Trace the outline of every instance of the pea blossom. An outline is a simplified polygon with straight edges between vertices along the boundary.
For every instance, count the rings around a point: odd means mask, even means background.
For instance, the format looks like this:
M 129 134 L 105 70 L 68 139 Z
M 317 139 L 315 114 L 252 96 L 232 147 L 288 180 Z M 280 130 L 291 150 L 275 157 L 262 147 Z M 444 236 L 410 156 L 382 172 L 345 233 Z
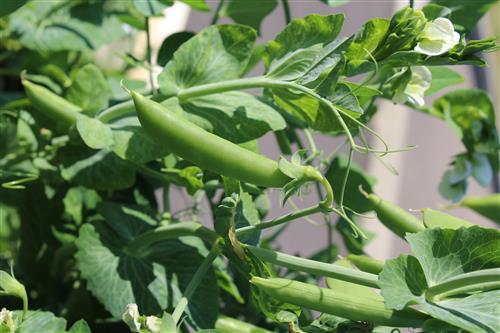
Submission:
M 137 304 L 128 304 L 125 311 L 122 316 L 122 320 L 127 324 L 131 331 L 132 332 L 140 332 L 141 325 L 139 321 L 140 314 L 139 313 Z
M 428 22 L 419 37 L 419 41 L 414 50 L 419 53 L 431 56 L 436 56 L 445 53 L 458 44 L 460 37 L 459 33 L 455 32 L 451 21 L 445 18 L 438 18 L 432 22 Z
M 160 333 L 161 325 L 162 320 L 159 318 L 155 316 L 147 316 L 146 319 L 145 324 L 147 329 L 153 333 Z
M 2 308 L 0 312 L 0 328 L 2 328 L 2 326 L 6 327 L 10 332 L 14 332 L 15 331 L 13 318 L 12 313 L 12 312 L 4 308 Z
M 427 67 L 423 66 L 416 66 L 411 68 L 411 77 L 408 83 L 403 87 L 397 89 L 393 99 L 394 102 L 403 104 L 409 102 L 421 106 L 425 104 L 424 100 L 424 96 L 425 92 L 431 86 L 432 75 L 430 71 Z

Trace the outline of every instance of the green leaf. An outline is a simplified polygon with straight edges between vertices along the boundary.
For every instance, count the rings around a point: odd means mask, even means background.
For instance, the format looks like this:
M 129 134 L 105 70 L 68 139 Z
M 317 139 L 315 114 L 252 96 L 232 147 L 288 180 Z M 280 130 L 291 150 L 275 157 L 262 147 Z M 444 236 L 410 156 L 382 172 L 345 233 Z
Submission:
M 108 82 L 99 68 L 92 64 L 88 64 L 80 69 L 72 81 L 73 82 L 67 93 L 67 99 L 76 105 L 81 106 L 86 113 L 94 116 L 98 111 L 108 108 L 108 101 L 111 96 L 111 91 Z
M 422 12 L 423 11 L 427 20 L 432 21 L 440 17 L 445 17 L 449 18 L 451 11 L 449 8 L 438 5 L 433 3 L 430 3 L 422 7 Z
M 91 332 L 90 328 L 85 320 L 82 319 L 73 324 L 73 326 L 69 329 L 68 333 L 91 333 Z
M 344 195 L 344 205 L 357 212 L 361 213 L 369 211 L 373 208 L 370 203 L 366 198 L 359 190 L 360 185 L 367 193 L 371 193 L 372 189 L 376 182 L 376 179 L 364 172 L 362 168 L 353 162 L 351 165 Z M 337 203 L 340 198 L 340 196 L 343 180 L 347 171 L 348 158 L 344 155 L 338 155 L 331 163 L 325 175 L 332 187 L 334 192 L 334 197 Z
M 235 143 L 241 143 L 255 139 L 260 137 L 269 131 L 276 131 L 285 128 L 286 124 L 282 116 L 274 109 L 250 94 L 242 92 L 228 92 L 219 94 L 209 95 L 192 99 L 187 103 L 182 105 L 188 119 L 206 130 Z
M 453 174 L 451 170 L 447 170 L 444 174 L 441 179 L 439 186 L 438 185 L 439 192 L 443 197 L 452 201 L 453 202 L 457 202 L 461 200 L 465 195 L 467 188 L 467 184 L 466 180 L 458 182 L 453 183 Z
M 165 39 L 162 43 L 158 52 L 157 59 L 157 65 L 164 66 L 172 59 L 175 52 L 179 47 L 194 36 L 195 36 L 195 33 L 188 31 L 183 31 L 181 32 L 173 33 Z
M 169 153 L 166 145 L 153 139 L 143 130 L 137 117 L 133 116 L 131 117 L 124 117 L 115 122 L 110 126 L 111 128 L 113 139 L 113 144 L 111 148 L 116 155 L 123 159 L 142 164 L 167 155 Z
M 252 28 L 239 25 L 219 25 L 206 28 L 180 46 L 174 54 L 173 60 L 168 63 L 158 78 L 161 92 L 168 96 L 174 95 L 181 89 L 203 84 L 239 78 L 245 69 L 249 59 L 256 37 L 256 33 Z
M 204 11 L 210 11 L 210 7 L 208 5 L 205 0 L 179 0 L 184 3 L 185 3 L 195 10 Z
M 83 222 L 83 216 L 84 210 L 96 208 L 101 199 L 97 192 L 94 190 L 79 186 L 77 187 L 73 187 L 69 189 L 63 199 L 65 214 L 72 219 L 75 223 L 79 225 Z
M 439 228 L 458 229 L 462 227 L 470 227 L 474 225 L 468 221 L 459 218 L 445 213 L 440 211 L 438 211 L 428 208 L 423 209 L 423 221 L 427 229 L 428 228 Z
M 88 149 L 82 149 L 82 147 L 73 147 L 69 146 L 59 149 L 58 154 L 62 158 L 61 171 L 61 176 L 68 181 L 73 181 L 78 184 L 97 190 L 105 190 L 124 189 L 133 185 L 135 181 L 135 171 L 128 162 L 121 159 L 111 151 L 106 149 L 95 151 Z
M 189 282 L 204 258 L 196 247 L 192 247 L 192 238 L 156 242 L 141 256 L 132 256 L 126 249 L 127 243 L 140 234 L 151 229 L 157 222 L 136 208 L 113 203 L 105 203 L 99 209 L 105 221 L 98 220 L 81 228 L 79 237 L 76 242 L 78 250 L 76 255 L 77 265 L 90 290 L 104 305 L 114 318 L 120 318 L 127 304 L 136 303 L 143 314 L 154 315 L 168 309 L 170 311 L 177 304 Z M 213 327 L 218 315 L 218 292 L 214 272 L 210 268 L 188 304 L 189 323 L 195 328 Z
M 465 180 L 472 175 L 472 164 L 467 157 L 462 155 L 457 157 L 454 162 L 453 167 L 450 171 L 449 180 L 451 184 L 459 183 Z
M 331 7 L 334 7 L 346 4 L 351 0 L 320 0 L 324 3 Z
M 5 0 L 0 7 L 0 18 L 8 15 L 14 12 L 18 9 L 24 5 L 25 5 L 28 0 Z
M 265 62 L 269 68 L 272 62 L 282 58 L 286 55 L 301 49 L 306 49 L 315 45 L 325 45 L 335 40 L 341 29 L 345 17 L 341 14 L 322 16 L 316 14 L 312 14 L 300 19 L 296 19 L 287 25 L 283 31 L 281 31 L 273 41 L 268 42 L 266 49 Z M 322 48 L 317 48 L 316 52 L 320 52 Z
M 430 88 L 426 90 L 425 95 L 429 96 L 441 90 L 450 86 L 464 82 L 464 78 L 458 73 L 446 67 L 440 66 L 434 67 L 428 67 L 432 75 L 432 79 Z
M 483 187 L 488 186 L 491 182 L 493 178 L 494 174 L 493 173 L 493 169 L 488 158 L 485 154 L 475 153 L 472 157 L 472 175 L 475 180 Z
M 240 199 L 237 204 L 235 214 L 235 227 L 238 228 L 255 225 L 260 223 L 259 213 L 258 212 L 253 201 L 252 197 L 249 193 L 241 191 L 240 195 Z M 255 232 L 238 238 L 239 241 L 248 244 L 256 246 L 260 240 L 260 232 Z
M 427 290 L 461 274 L 500 267 L 500 231 L 493 229 L 486 229 L 474 226 L 469 228 L 462 228 L 457 230 L 445 229 L 428 229 L 420 233 L 407 235 L 407 239 L 415 256 L 403 255 L 395 259 L 388 260 L 379 276 L 379 283 L 386 306 L 392 309 L 402 309 L 409 305 L 417 304 L 421 309 L 437 319 L 471 332 L 497 332 L 500 328 L 500 324 L 497 319 L 500 314 L 500 309 L 497 304 L 500 290 L 479 292 L 471 294 L 465 294 L 428 299 Z
M 221 16 L 229 17 L 237 23 L 250 26 L 259 31 L 263 19 L 275 9 L 277 5 L 277 0 L 262 0 L 257 4 L 251 1 L 243 0 L 228 0 L 225 4 L 220 13 Z
M 451 9 L 451 20 L 454 24 L 454 25 L 463 27 L 464 30 L 470 32 L 475 27 L 480 18 L 498 1 L 494 0 L 477 0 L 473 2 L 466 0 L 432 0 L 432 3 L 447 7 Z
M 124 35 L 121 23 L 115 15 L 111 15 L 106 9 L 106 4 L 102 2 L 89 4 L 76 2 L 63 6 L 59 2 L 31 1 L 10 16 L 10 22 L 12 29 L 20 35 L 20 41 L 22 45 L 30 49 L 45 52 L 69 50 L 82 51 L 95 49 L 104 44 L 116 40 Z
M 80 136 L 85 143 L 89 148 L 96 149 L 100 149 L 107 148 L 113 145 L 114 141 L 113 137 L 113 133 L 111 129 L 108 125 L 103 123 L 99 120 L 83 115 L 78 115 L 77 120 L 76 127 Z
M 168 0 L 131 0 L 134 6 L 139 12 L 145 16 L 149 17 L 154 16 L 161 16 L 163 11 L 169 6 L 173 4 L 173 0 L 172 1 Z
M 66 325 L 66 319 L 56 317 L 53 313 L 49 312 L 41 311 L 28 311 L 28 312 L 21 324 L 17 327 L 16 333 L 57 333 L 64 332 Z M 14 311 L 14 317 L 21 319 L 20 318 L 22 311 Z

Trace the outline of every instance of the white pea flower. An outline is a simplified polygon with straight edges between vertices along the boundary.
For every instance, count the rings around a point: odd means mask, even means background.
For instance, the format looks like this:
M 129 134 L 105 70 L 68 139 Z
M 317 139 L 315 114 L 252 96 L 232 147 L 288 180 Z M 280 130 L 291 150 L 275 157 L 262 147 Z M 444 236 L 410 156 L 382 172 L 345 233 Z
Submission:
M 460 37 L 459 33 L 455 32 L 451 21 L 445 18 L 438 18 L 432 22 L 428 22 L 419 37 L 419 41 L 414 50 L 419 53 L 431 56 L 436 56 L 445 53 L 459 43 Z
M 397 90 L 393 98 L 394 102 L 402 104 L 409 102 L 421 106 L 425 104 L 424 100 L 424 96 L 425 92 L 431 86 L 432 75 L 430 71 L 427 67 L 423 66 L 416 66 L 411 68 L 411 77 L 409 81 L 404 88 Z
M 155 316 L 147 316 L 146 318 L 145 325 L 146 323 L 146 328 L 153 333 L 160 333 L 161 326 L 162 320 L 159 318 Z
M 0 312 L 0 326 L 6 325 L 5 326 L 12 332 L 14 332 L 15 331 L 13 318 L 12 314 L 13 313 L 5 308 L 2 308 Z
M 140 332 L 141 325 L 139 321 L 140 314 L 139 313 L 137 304 L 128 304 L 125 311 L 122 316 L 122 320 L 127 324 L 131 331 L 132 332 Z

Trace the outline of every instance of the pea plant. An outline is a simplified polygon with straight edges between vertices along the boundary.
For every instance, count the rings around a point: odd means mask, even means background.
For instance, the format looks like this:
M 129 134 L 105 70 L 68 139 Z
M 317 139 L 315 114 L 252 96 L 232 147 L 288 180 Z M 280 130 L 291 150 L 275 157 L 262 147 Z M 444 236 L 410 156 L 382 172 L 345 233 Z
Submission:
M 213 333 L 326 332 L 500 332 L 500 232 L 431 208 L 412 213 L 376 195 L 373 190 L 376 180 L 353 161 L 355 155 L 369 154 L 392 170 L 385 156 L 396 153 L 403 154 L 415 146 L 394 147 L 371 127 L 370 120 L 377 115 L 377 100 L 385 99 L 446 122 L 462 142 L 465 151 L 451 158 L 438 189 L 451 208 L 464 206 L 500 224 L 500 196 L 467 197 L 467 183 L 474 181 L 487 188 L 499 172 L 499 144 L 493 101 L 482 89 L 448 89 L 464 80 L 452 67 L 456 65 L 485 66 L 484 53 L 498 50 L 497 38 L 473 40 L 470 36 L 480 18 L 496 3 L 490 0 L 472 1 L 433 0 L 424 6 L 411 2 L 388 18 L 373 18 L 360 24 L 356 34 L 343 36 L 342 1 L 323 0 L 333 14 L 314 14 L 294 19 L 287 1 L 221 0 L 216 4 L 198 0 L 181 0 L 193 10 L 215 12 L 210 25 L 196 33 L 185 31 L 168 36 L 156 53 L 151 46 L 151 19 L 164 13 L 174 0 L 70 1 L 3 0 L 0 6 L 0 240 L 0 333 L 71 333 L 128 332 L 151 333 L 200 332 Z M 322 217 L 329 242 L 308 258 L 281 253 L 277 240 L 290 223 L 301 223 L 315 213 Z M 373 258 L 364 247 L 376 236 L 364 230 L 361 217 L 369 215 L 407 242 L 412 252 L 384 262 Z M 256 44 L 264 17 L 283 8 L 286 21 L 275 39 Z M 259 139 L 266 134 L 279 145 L 282 157 L 275 161 L 259 152 Z M 318 133 L 341 145 L 320 151 L 314 139 Z M 299 208 L 295 203 L 302 194 L 316 198 L 314 206 Z M 266 217 L 272 205 L 290 207 L 284 216 Z M 132 51 L 139 35 L 146 35 L 146 49 L 140 54 Z M 174 205 L 173 194 L 187 196 L 184 206 Z M 132 71 L 146 72 L 145 80 L 131 79 Z M 272 191 L 281 195 L 281 203 L 273 203 Z M 434 102 L 427 106 L 424 97 L 433 95 Z M 218 24 L 222 17 L 234 24 Z M 333 234 L 339 234 L 340 243 L 333 242 Z M 339 256 L 342 247 L 349 255 Z

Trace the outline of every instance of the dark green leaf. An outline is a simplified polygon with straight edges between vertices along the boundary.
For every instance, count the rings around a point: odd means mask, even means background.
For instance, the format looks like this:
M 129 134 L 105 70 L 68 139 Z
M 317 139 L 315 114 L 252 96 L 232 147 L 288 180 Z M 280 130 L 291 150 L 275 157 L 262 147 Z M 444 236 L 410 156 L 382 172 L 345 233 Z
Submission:
M 133 4 L 138 11 L 142 14 L 148 17 L 155 16 L 161 16 L 163 11 L 169 6 L 173 4 L 173 0 L 172 1 L 166 0 L 161 1 L 159 0 L 132 0 Z
M 244 71 L 256 38 L 256 33 L 252 28 L 239 25 L 219 25 L 206 28 L 180 46 L 174 54 L 173 60 L 168 63 L 158 78 L 161 92 L 168 96 L 174 95 L 181 89 L 203 84 L 239 78 Z
M 87 280 L 89 290 L 100 300 L 115 318 L 120 318 L 128 303 L 137 303 L 142 314 L 155 315 L 164 310 L 171 309 L 178 302 L 191 278 L 204 259 L 197 248 L 192 246 L 190 238 L 155 243 L 142 255 L 132 255 L 124 250 L 128 242 L 141 233 L 151 229 L 156 222 L 145 214 L 135 208 L 108 203 L 99 209 L 106 221 L 97 221 L 83 226 L 76 244 L 78 248 L 77 263 L 83 278 Z M 209 270 L 188 305 L 189 322 L 196 328 L 213 327 L 218 314 L 218 291 L 213 271 Z
M 431 2 L 451 9 L 451 21 L 456 25 L 463 27 L 464 30 L 468 32 L 472 31 L 476 24 L 480 19 L 497 1 L 495 0 L 477 0 L 472 2 L 467 0 L 433 0 Z
M 4 0 L 1 5 L 0 8 L 0 18 L 8 15 L 14 12 L 18 9 L 24 5 L 25 5 L 28 0 Z
M 169 36 L 163 41 L 161 46 L 158 52 L 157 59 L 157 65 L 164 66 L 172 59 L 175 52 L 180 46 L 194 36 L 195 36 L 195 33 L 188 31 L 178 32 L 173 34 Z
M 220 15 L 223 16 L 229 17 L 237 23 L 250 26 L 259 31 L 262 20 L 276 8 L 277 4 L 277 0 L 261 0 L 257 5 L 255 2 L 244 0 L 228 0 L 225 4 L 221 11 Z
M 445 198 L 453 202 L 457 202 L 461 200 L 465 195 L 467 188 L 467 181 L 456 182 L 452 182 L 454 179 L 452 171 L 448 169 L 444 174 L 441 179 L 438 189 L 440 194 Z

